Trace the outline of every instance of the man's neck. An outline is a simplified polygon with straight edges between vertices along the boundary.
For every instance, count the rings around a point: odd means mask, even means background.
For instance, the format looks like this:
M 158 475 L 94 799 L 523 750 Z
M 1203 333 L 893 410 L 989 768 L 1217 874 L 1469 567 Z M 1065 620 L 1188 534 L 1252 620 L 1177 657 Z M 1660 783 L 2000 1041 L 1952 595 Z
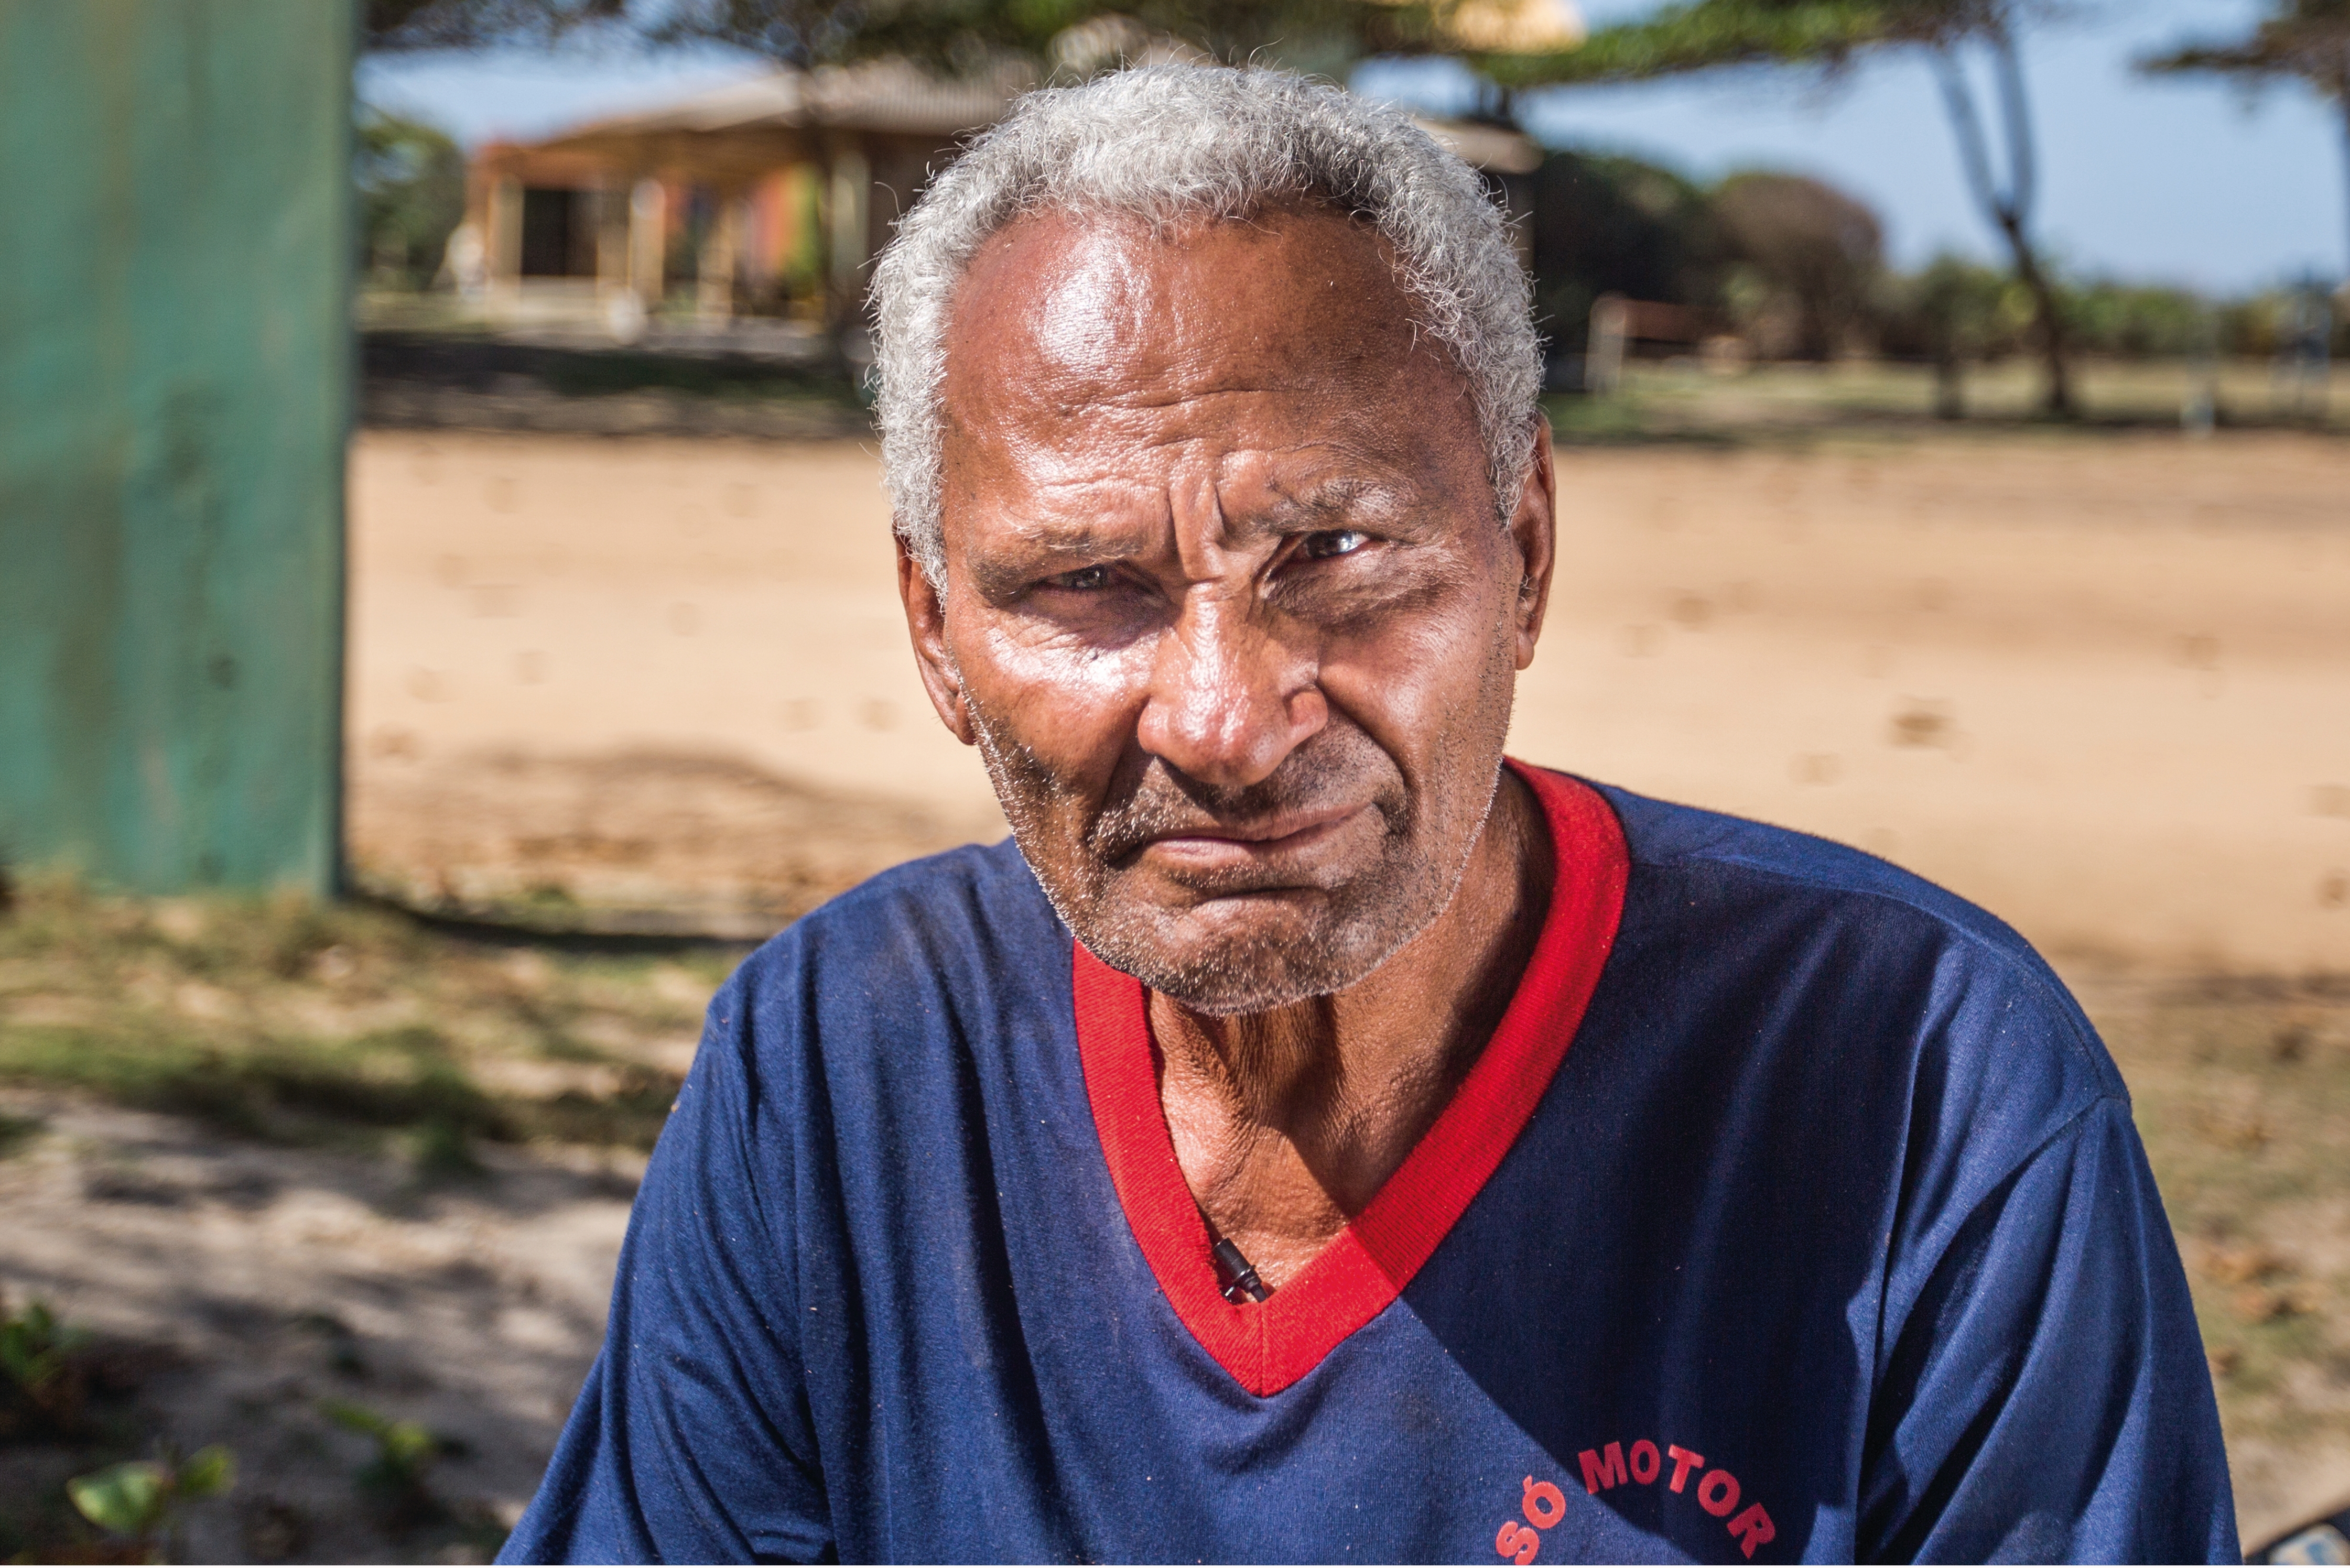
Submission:
M 1216 1233 L 1233 1241 L 1270 1285 L 1290 1280 L 1372 1199 L 1428 1130 L 1494 1033 L 1531 956 L 1548 907 L 1555 864 L 1539 805 L 1524 784 L 1505 769 L 1492 812 L 1455 895 L 1437 921 L 1363 981 L 1345 992 L 1259 1013 L 1219 1018 L 1193 1012 L 1156 992 L 1149 998 L 1150 1023 L 1163 1057 L 1160 1095 L 1182 1173 Z

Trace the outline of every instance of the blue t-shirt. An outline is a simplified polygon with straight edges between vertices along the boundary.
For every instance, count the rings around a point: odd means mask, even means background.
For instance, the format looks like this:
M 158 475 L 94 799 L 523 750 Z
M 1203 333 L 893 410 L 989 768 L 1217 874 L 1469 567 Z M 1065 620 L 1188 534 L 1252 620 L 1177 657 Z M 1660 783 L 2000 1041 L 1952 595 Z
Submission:
M 1498 1033 L 1426 1138 L 1342 1237 L 1266 1303 L 1226 1304 L 1159 1112 L 1141 988 L 1076 945 L 1010 842 L 901 866 L 808 915 L 751 958 L 713 1001 L 702 1045 L 638 1194 L 603 1349 L 504 1561 L 951 1560 L 2236 1560 L 2237 1540 L 2214 1399 L 2180 1264 L 2113 1064 L 2057 979 L 2014 933 L 1959 899 L 1867 856 L 1812 838 L 1521 768 L 1545 808 L 1560 875 L 1534 959 Z

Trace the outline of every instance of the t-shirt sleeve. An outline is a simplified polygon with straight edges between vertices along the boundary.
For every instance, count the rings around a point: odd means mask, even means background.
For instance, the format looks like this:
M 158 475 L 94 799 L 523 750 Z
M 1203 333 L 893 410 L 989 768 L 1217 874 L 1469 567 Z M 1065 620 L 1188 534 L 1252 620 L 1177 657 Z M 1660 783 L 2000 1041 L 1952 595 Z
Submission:
M 815 1457 L 798 1334 L 789 1138 L 771 1085 L 762 1085 L 741 974 L 712 1001 L 701 1048 L 639 1187 L 619 1266 L 605 1342 L 535 1498 L 497 1560 L 509 1563 L 818 1561 L 833 1556 L 834 1542 Z
M 2182 1269 L 2126 1100 L 2106 1094 L 2079 1111 L 1967 1207 L 1944 1241 L 1917 1262 L 1914 1285 L 1897 1281 L 1887 1304 L 1898 1311 L 1872 1407 L 1857 1542 L 1863 1560 L 2233 1562 L 2240 1560 L 2216 1404 Z

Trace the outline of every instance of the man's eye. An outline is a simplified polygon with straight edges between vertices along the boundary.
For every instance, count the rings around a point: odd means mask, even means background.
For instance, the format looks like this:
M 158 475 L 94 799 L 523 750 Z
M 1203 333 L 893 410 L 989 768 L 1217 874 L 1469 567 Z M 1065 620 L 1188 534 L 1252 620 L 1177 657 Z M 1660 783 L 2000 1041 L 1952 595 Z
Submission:
M 1045 579 L 1048 587 L 1075 591 L 1097 591 L 1109 586 L 1111 581 L 1110 568 L 1105 566 L 1093 565 Z
M 1367 534 L 1352 530 L 1332 530 L 1307 535 L 1301 546 L 1301 554 L 1310 559 L 1329 559 L 1355 553 L 1369 542 Z

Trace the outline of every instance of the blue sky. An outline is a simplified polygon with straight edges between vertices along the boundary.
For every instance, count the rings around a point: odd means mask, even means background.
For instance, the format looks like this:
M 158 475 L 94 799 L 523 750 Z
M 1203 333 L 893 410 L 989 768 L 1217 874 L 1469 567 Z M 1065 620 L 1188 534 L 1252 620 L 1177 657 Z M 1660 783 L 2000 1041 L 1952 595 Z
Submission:
M 2350 197 L 2338 115 L 2300 88 L 2273 90 L 2251 106 L 2226 84 L 2139 80 L 2128 69 L 2134 56 L 2184 36 L 2232 35 L 2261 13 L 2259 0 L 2090 0 L 2074 23 L 2040 29 L 2027 40 L 2027 71 L 2042 136 L 2043 240 L 2069 269 L 2235 292 L 2314 273 L 2337 279 L 2350 265 Z M 1935 85 L 1922 63 L 1896 57 L 1872 65 L 1835 88 L 1771 74 L 1547 94 L 1528 109 L 1529 127 L 1546 141 L 1635 152 L 1709 178 L 1742 168 L 1769 167 L 1815 174 L 1866 198 L 1884 217 L 1894 260 L 1908 266 L 1947 248 L 1990 258 L 1994 240 L 1966 193 Z M 466 141 L 543 134 L 580 119 L 646 106 L 758 71 L 758 63 L 715 52 L 656 55 L 580 49 L 556 54 L 435 55 L 371 60 L 360 67 L 360 94 L 369 101 L 433 119 Z M 1455 83 L 1442 67 L 1370 67 L 1357 87 L 1442 106 Z M 1653 10 L 1657 0 L 1585 0 L 1595 24 Z

